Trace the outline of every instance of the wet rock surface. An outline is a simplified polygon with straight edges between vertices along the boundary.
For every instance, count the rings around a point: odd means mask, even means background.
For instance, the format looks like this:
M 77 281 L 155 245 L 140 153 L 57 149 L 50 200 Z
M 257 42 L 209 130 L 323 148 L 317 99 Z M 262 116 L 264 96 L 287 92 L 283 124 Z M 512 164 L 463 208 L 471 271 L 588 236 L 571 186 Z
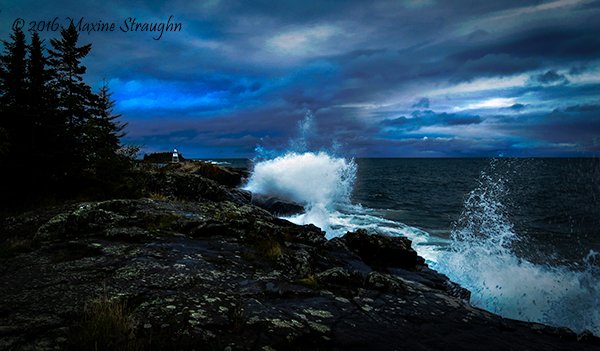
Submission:
M 135 341 L 135 349 L 206 350 L 291 350 L 300 349 L 365 350 L 591 350 L 600 348 L 599 339 L 589 335 L 577 335 L 569 330 L 505 319 L 473 307 L 467 302 L 468 292 L 429 268 L 410 246 L 410 240 L 374 235 L 361 231 L 328 242 L 318 227 L 294 225 L 237 197 L 208 197 L 197 191 L 193 201 L 138 199 L 80 203 L 27 214 L 2 221 L 2 238 L 18 236 L 31 242 L 28 248 L 0 258 L 0 350 L 94 349 L 94 344 L 78 345 L 78 333 L 84 333 L 84 312 L 91 301 L 101 296 L 123 304 L 129 325 L 127 341 L 114 341 L 111 349 L 132 349 L 131 339 Z M 225 193 L 234 193 L 235 189 L 219 188 Z M 191 184 L 175 186 L 198 188 Z
M 279 198 L 266 195 L 256 194 L 252 194 L 251 203 L 256 206 L 264 209 L 275 215 L 282 216 L 288 216 L 302 213 L 304 211 L 304 207 L 302 205 L 292 202 L 280 199 Z

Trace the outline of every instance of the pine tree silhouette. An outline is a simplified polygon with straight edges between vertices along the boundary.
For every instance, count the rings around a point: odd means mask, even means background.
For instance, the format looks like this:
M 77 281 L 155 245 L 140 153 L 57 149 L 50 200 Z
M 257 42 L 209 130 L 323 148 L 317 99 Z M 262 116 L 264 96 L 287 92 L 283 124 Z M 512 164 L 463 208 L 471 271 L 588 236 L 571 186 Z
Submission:
M 87 69 L 81 64 L 81 60 L 87 56 L 91 49 L 91 44 L 81 46 L 77 44 L 79 35 L 75 27 L 72 23 L 68 28 L 61 30 L 59 39 L 51 39 L 50 62 L 54 70 L 53 88 L 58 98 L 58 114 L 67 121 L 66 130 L 65 146 L 69 154 L 64 156 L 64 160 L 68 162 L 66 170 L 67 175 L 73 179 L 85 177 L 84 173 L 88 172 L 92 162 L 91 157 L 93 150 L 87 126 L 90 119 L 95 98 L 90 86 L 84 81 L 83 76 Z
M 88 194 L 108 194 L 115 189 L 122 187 L 121 180 L 131 166 L 135 150 L 130 148 L 124 154 L 120 140 L 124 135 L 125 124 L 119 122 L 120 115 L 113 113 L 114 102 L 106 82 L 95 95 L 91 88 L 83 79 L 86 69 L 81 62 L 90 52 L 91 44 L 78 46 L 79 35 L 75 27 L 72 25 L 60 31 L 60 38 L 50 40 L 52 48 L 47 51 L 37 32 L 32 34 L 31 44 L 27 45 L 24 32 L 17 30 L 13 31 L 9 41 L 4 41 L 4 52 L 0 57 L 0 173 L 9 176 L 9 181 L 0 183 L 0 191 L 3 195 L 0 207 L 13 207 L 19 204 L 28 206 L 36 197 L 74 195 L 79 191 Z
M 24 112 L 26 108 L 27 97 L 26 90 L 26 49 L 25 36 L 22 31 L 17 29 L 11 35 L 11 41 L 3 41 L 5 52 L 0 58 L 0 89 L 1 93 L 0 100 L 1 105 L 0 114 L 0 128 L 4 129 L 8 137 L 6 141 L 9 145 L 6 155 L 8 162 L 15 162 L 20 160 L 16 153 L 26 152 L 27 148 L 27 121 L 24 120 Z
M 65 149 L 66 145 L 66 123 L 62 115 L 57 112 L 57 97 L 52 87 L 53 71 L 49 64 L 45 46 L 38 33 L 34 32 L 29 46 L 28 77 L 27 91 L 28 95 L 28 113 L 32 121 L 32 136 L 33 152 L 31 156 L 41 167 L 35 172 L 38 178 L 56 178 L 64 171 L 60 168 L 64 165 L 64 157 L 67 153 Z
M 122 116 L 118 114 L 113 114 L 114 103 L 111 99 L 111 93 L 106 82 L 104 83 L 95 97 L 95 105 L 92 117 L 88 124 L 88 133 L 94 146 L 93 154 L 93 163 L 97 174 L 106 174 L 106 172 L 113 172 L 115 166 L 120 167 L 120 158 L 119 151 L 121 147 L 120 139 L 125 135 L 123 131 L 126 126 L 117 120 Z

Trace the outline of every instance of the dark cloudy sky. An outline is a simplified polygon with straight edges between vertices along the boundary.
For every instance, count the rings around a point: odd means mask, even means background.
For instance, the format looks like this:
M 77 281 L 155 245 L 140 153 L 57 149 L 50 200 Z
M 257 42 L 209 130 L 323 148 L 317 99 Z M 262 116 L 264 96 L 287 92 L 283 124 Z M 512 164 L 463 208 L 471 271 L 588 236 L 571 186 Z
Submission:
M 143 145 L 145 152 L 178 148 L 188 157 L 253 157 L 257 144 L 269 149 L 284 148 L 298 132 L 298 124 L 309 110 L 314 116 L 308 143 L 314 149 L 337 147 L 347 156 L 437 157 L 448 156 L 577 156 L 600 155 L 600 1 L 572 0 L 544 1 L 452 1 L 430 0 L 385 1 L 233 1 L 219 0 L 177 1 L 54 1 L 3 1 L 0 7 L 1 38 L 6 39 L 16 18 L 39 21 L 57 17 L 62 24 L 66 15 L 91 21 L 117 22 L 117 27 L 130 15 L 140 22 L 165 22 L 170 15 L 184 26 L 180 33 L 165 33 L 160 40 L 152 40 L 153 33 L 81 33 L 80 43 L 93 43 L 93 53 L 84 61 L 88 67 L 87 81 L 97 87 L 103 78 L 109 81 L 117 102 L 116 109 L 129 124 L 127 142 Z

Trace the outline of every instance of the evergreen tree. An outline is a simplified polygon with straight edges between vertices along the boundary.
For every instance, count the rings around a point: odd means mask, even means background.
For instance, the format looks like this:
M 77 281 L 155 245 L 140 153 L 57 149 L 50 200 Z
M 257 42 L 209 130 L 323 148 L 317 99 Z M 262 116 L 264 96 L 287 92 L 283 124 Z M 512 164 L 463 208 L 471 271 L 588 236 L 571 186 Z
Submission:
M 51 86 L 53 75 L 52 70 L 49 66 L 49 60 L 45 53 L 45 47 L 37 32 L 33 32 L 29 48 L 28 79 L 27 91 L 29 100 L 28 105 L 28 112 L 33 123 L 33 157 L 43 166 L 38 175 L 55 178 L 65 171 L 59 168 L 64 164 L 60 161 L 66 155 L 65 144 L 65 133 L 66 126 L 64 115 L 57 113 L 57 98 Z
M 60 32 L 60 38 L 51 40 L 52 49 L 47 57 L 44 44 L 37 33 L 32 33 L 31 44 L 27 45 L 23 31 L 15 30 L 4 44 L 4 51 L 0 58 L 0 173 L 9 177 L 8 181 L 0 183 L 0 209 L 21 206 L 29 207 L 46 196 L 59 197 L 86 194 L 92 196 L 107 196 L 128 188 L 127 173 L 132 164 L 137 149 L 123 149 L 120 143 L 125 125 L 118 121 L 119 115 L 113 113 L 113 103 L 108 87 L 105 83 L 95 95 L 83 79 L 86 69 L 81 62 L 90 51 L 91 45 L 78 46 L 78 32 L 72 25 Z
M 81 60 L 91 51 L 91 44 L 81 46 L 77 45 L 79 34 L 72 23 L 68 28 L 61 30 L 61 39 L 51 39 L 52 50 L 49 50 L 50 56 L 50 62 L 54 70 L 54 82 L 53 86 L 58 98 L 58 112 L 66 121 L 67 125 L 66 132 L 69 137 L 66 141 L 69 152 L 69 159 L 71 163 L 71 176 L 86 170 L 90 164 L 90 153 L 93 149 L 87 133 L 87 127 L 94 104 L 95 98 L 89 85 L 84 82 L 83 77 L 86 71 L 86 67 L 82 65 Z
M 52 72 L 49 68 L 48 63 L 48 59 L 45 55 L 45 47 L 37 32 L 33 32 L 31 42 L 29 48 L 28 77 L 28 87 L 29 104 L 32 109 L 38 111 L 46 110 L 50 108 L 52 97 L 50 86 L 50 82 L 52 78 Z
M 1 76 L 0 82 L 0 86 L 2 93 L 1 100 L 3 107 L 21 108 L 25 105 L 26 97 L 26 51 L 25 34 L 19 29 L 15 29 L 11 35 L 11 41 L 3 41 L 5 52 L 0 58 L 0 62 L 1 68 L 0 72 Z
M 5 52 L 0 58 L 0 128 L 4 129 L 4 133 L 8 140 L 0 141 L 4 144 L 9 143 L 10 147 L 7 153 L 9 157 L 12 151 L 18 150 L 23 153 L 27 132 L 27 121 L 24 120 L 24 112 L 26 108 L 26 46 L 24 33 L 21 30 L 17 29 L 10 35 L 11 41 L 3 41 Z M 15 157 L 3 160 L 5 161 L 15 161 L 19 159 Z
M 105 82 L 95 97 L 95 104 L 93 117 L 89 122 L 88 134 L 90 135 L 90 140 L 94 146 L 93 154 L 95 169 L 100 170 L 106 168 L 110 168 L 110 163 L 118 162 L 118 154 L 121 147 L 120 138 L 124 136 L 123 130 L 126 125 L 119 122 L 118 119 L 121 115 L 117 114 L 113 114 L 114 103 L 111 99 L 111 93 L 107 84 Z
M 27 159 L 31 156 L 32 150 L 30 141 L 32 124 L 27 113 L 27 96 L 26 92 L 27 72 L 26 44 L 24 33 L 16 28 L 10 36 L 10 41 L 3 41 L 4 47 L 4 52 L 0 59 L 0 149 L 0 173 L 8 180 L 0 184 L 0 191 L 5 201 L 10 202 L 19 197 L 17 189 L 23 184 L 31 181 L 32 173 L 27 165 Z M 20 196 L 25 202 L 29 201 L 31 192 L 26 191 Z

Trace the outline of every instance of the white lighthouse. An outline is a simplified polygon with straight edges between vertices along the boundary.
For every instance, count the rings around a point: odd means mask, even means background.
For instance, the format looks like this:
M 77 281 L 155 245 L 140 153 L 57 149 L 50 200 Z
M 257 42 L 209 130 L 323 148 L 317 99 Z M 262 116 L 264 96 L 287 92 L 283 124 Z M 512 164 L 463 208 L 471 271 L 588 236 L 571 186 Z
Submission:
M 175 150 L 174 148 L 172 156 L 172 163 L 178 163 L 179 161 L 179 154 L 176 148 Z

